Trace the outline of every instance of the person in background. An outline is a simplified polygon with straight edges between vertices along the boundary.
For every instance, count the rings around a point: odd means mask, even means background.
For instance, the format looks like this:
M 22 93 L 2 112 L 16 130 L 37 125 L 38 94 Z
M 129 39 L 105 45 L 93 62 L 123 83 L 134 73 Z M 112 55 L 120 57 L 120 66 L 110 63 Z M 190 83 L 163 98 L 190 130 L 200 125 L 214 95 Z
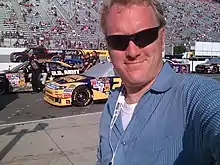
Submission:
M 32 85 L 33 93 L 40 92 L 41 85 L 40 80 L 41 67 L 40 63 L 37 59 L 36 55 L 32 54 L 30 54 L 29 57 L 29 63 L 31 67 L 31 74 L 32 72 L 31 81 Z
M 87 70 L 91 67 L 91 57 L 89 52 L 87 52 L 83 57 L 83 72 Z
M 58 53 L 59 61 L 64 62 L 64 55 L 60 53 Z
M 92 61 L 91 59 L 92 65 L 94 65 L 100 62 L 100 60 L 98 52 L 94 51 L 92 53 Z
M 99 144 L 97 156 L 97 165 L 203 165 L 220 164 L 220 83 L 212 79 L 192 74 L 186 74 L 176 73 L 168 63 L 164 63 L 162 59 L 162 54 L 165 44 L 165 31 L 166 21 L 163 14 L 163 9 L 158 0 L 104 0 L 101 15 L 101 26 L 106 39 L 112 63 L 115 69 L 119 74 L 123 82 L 121 87 L 111 92 L 101 117 L 99 135 Z

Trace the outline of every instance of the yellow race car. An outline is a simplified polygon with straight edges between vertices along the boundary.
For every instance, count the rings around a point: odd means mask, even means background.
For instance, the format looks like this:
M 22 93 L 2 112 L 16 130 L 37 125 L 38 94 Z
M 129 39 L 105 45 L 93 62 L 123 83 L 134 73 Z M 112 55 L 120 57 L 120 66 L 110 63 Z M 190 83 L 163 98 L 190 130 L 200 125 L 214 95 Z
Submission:
M 121 86 L 122 82 L 121 78 L 119 77 L 112 64 L 113 63 L 106 62 L 104 63 L 99 63 L 95 65 L 81 75 L 70 75 L 58 78 L 53 81 L 46 83 L 45 89 L 44 100 L 50 104 L 57 106 L 68 106 L 72 105 L 77 106 L 86 106 L 93 102 L 91 101 L 107 99 L 111 91 Z

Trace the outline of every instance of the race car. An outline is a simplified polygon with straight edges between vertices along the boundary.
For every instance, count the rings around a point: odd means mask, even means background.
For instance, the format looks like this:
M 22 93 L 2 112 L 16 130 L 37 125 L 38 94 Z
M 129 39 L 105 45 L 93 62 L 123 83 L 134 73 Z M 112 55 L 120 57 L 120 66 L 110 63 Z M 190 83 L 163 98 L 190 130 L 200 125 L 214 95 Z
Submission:
M 30 65 L 28 61 L 22 63 L 11 69 L 2 71 L 0 73 L 0 95 L 1 95 L 7 92 L 16 92 L 33 91 L 31 81 L 31 69 Z M 41 63 L 41 72 L 42 70 L 40 82 L 41 84 L 41 89 L 43 89 L 46 81 L 48 80 L 52 80 L 55 78 L 65 75 L 75 74 L 79 74 L 79 70 L 65 63 L 61 62 L 45 61 L 47 62 Z
M 103 100 L 107 99 L 111 91 L 116 89 L 120 87 L 122 83 L 122 80 L 114 69 L 112 63 L 105 62 L 103 63 L 99 63 L 93 66 L 82 74 L 78 75 L 73 75 L 65 76 L 58 78 L 53 81 L 46 83 L 44 91 L 45 91 L 44 96 L 44 100 L 48 103 L 57 106 L 70 106 L 72 105 L 82 107 L 80 106 L 85 106 L 89 105 L 93 101 L 99 100 Z
M 168 62 L 172 68 L 173 68 L 176 73 L 190 73 L 190 64 L 182 63 L 180 62 L 167 59 L 164 59 L 164 62 Z
M 220 72 L 220 58 L 212 58 L 210 59 L 206 62 L 202 64 L 200 64 L 195 67 L 196 73 L 209 73 L 216 74 Z

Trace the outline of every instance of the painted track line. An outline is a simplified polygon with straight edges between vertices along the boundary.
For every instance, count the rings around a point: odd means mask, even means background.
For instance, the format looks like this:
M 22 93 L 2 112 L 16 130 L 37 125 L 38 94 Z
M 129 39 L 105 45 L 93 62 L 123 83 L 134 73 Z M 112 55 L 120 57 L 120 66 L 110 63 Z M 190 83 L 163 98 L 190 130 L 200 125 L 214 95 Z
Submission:
M 76 115 L 68 116 L 53 118 L 48 119 L 36 120 L 28 121 L 24 122 L 12 123 L 8 124 L 4 124 L 0 125 L 0 127 L 4 127 L 17 125 L 21 125 L 33 123 L 38 123 L 51 121 L 55 120 L 59 120 L 72 118 L 81 117 L 96 115 L 103 113 L 101 112 L 95 112 L 93 113 L 89 113 Z

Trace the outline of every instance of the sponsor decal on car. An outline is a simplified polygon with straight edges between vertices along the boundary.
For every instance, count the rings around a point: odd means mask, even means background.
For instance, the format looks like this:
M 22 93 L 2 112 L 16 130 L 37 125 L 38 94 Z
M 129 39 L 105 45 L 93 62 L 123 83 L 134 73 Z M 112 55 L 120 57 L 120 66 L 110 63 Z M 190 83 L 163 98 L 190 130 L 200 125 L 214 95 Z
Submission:
M 92 86 L 96 85 L 97 81 L 98 80 L 94 79 L 92 81 L 91 79 L 91 84 Z
M 64 89 L 64 93 L 72 93 L 73 91 L 73 89 L 71 89 L 67 88 L 69 89 Z
M 51 71 L 51 73 L 53 76 L 60 75 L 58 76 L 63 75 L 68 75 L 75 74 L 79 74 L 79 70 L 67 70 L 61 71 L 57 70 L 59 71 Z
M 56 89 L 57 87 L 58 86 L 52 83 L 48 83 L 47 82 L 46 87 L 52 89 Z
M 50 53 L 63 53 L 63 50 L 62 50 L 51 49 L 47 50 L 48 55 Z

